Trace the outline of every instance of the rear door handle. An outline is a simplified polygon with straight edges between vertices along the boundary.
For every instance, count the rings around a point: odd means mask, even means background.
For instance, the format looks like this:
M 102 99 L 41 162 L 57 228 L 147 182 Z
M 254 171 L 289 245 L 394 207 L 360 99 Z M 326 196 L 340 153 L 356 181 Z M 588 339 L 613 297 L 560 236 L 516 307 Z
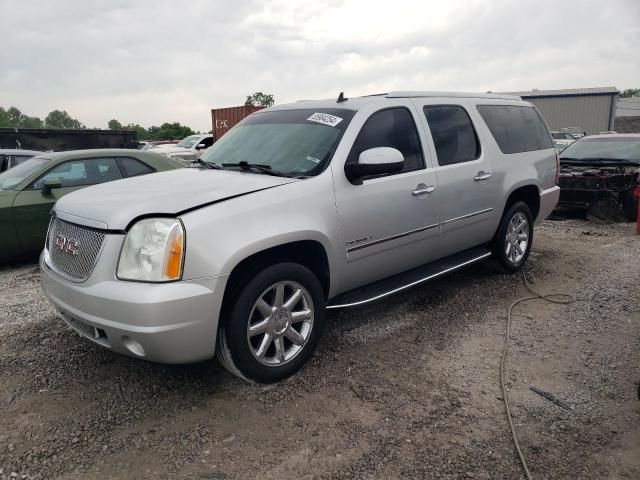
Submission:
M 414 196 L 418 196 L 433 193 L 431 192 L 435 191 L 435 186 L 428 186 L 424 184 L 419 184 L 416 188 L 416 189 L 412 191 L 412 195 Z
M 492 177 L 492 173 L 488 172 L 481 171 L 474 177 L 474 181 L 483 181 L 488 179 Z

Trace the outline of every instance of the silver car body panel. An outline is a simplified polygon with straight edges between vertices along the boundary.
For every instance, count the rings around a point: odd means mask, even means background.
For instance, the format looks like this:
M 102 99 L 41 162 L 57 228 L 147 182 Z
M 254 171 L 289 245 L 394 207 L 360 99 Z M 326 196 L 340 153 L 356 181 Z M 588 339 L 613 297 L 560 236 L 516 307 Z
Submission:
M 536 225 L 549 216 L 555 208 L 559 201 L 560 195 L 560 186 L 555 186 L 541 191 L 540 196 L 540 211 L 538 216 L 535 221 Z
M 315 177 L 304 179 L 283 178 L 246 172 L 199 169 L 184 169 L 114 182 L 84 189 L 61 198 L 54 213 L 64 220 L 110 231 L 92 274 L 82 283 L 69 282 L 48 266 L 46 251 L 41 260 L 43 289 L 57 308 L 81 322 L 105 330 L 113 350 L 135 356 L 121 338 L 133 336 L 145 349 L 145 359 L 171 363 L 194 361 L 212 356 L 222 301 L 229 276 L 242 261 L 266 249 L 300 241 L 312 241 L 322 246 L 327 256 L 330 277 L 328 298 L 457 252 L 489 242 L 496 231 L 509 195 L 521 186 L 536 187 L 540 193 L 540 210 L 536 222 L 547 216 L 556 205 L 560 190 L 555 186 L 556 160 L 554 148 L 505 156 L 502 152 L 476 109 L 477 104 L 532 105 L 516 98 L 497 95 L 451 95 L 414 92 L 355 98 L 337 106 L 334 100 L 301 102 L 273 107 L 265 111 L 344 107 L 356 111 L 326 169 Z M 344 164 L 360 129 L 372 114 L 389 106 L 409 109 L 417 126 L 425 161 L 424 169 L 365 180 L 362 185 L 352 185 L 344 175 Z M 156 215 L 180 216 L 186 233 L 186 247 L 182 281 L 156 285 L 116 280 L 115 273 L 125 232 L 136 219 Z M 439 167 L 434 145 L 422 108 L 431 105 L 459 105 L 467 110 L 481 143 L 481 155 L 474 161 Z
M 206 169 L 186 168 L 173 171 L 177 175 L 165 175 L 172 172 L 163 172 L 104 183 L 73 192 L 63 197 L 56 203 L 55 210 L 64 214 L 85 218 L 105 224 L 109 230 L 124 230 L 134 219 L 151 214 L 168 215 L 177 215 L 187 210 L 252 192 L 296 181 L 289 178 L 248 174 L 240 172 Z
M 42 288 L 59 313 L 72 317 L 77 322 L 103 330 L 106 336 L 104 341 L 92 339 L 101 345 L 119 353 L 167 363 L 189 363 L 209 358 L 214 355 L 217 323 L 217 310 L 221 303 L 226 279 L 223 275 L 193 280 L 151 285 L 143 283 L 118 281 L 115 276 L 115 266 L 104 259 L 118 258 L 124 235 L 108 235 L 96 267 L 88 280 L 82 283 L 75 283 L 67 281 L 52 269 L 45 250 L 41 256 L 40 263 Z M 133 339 L 144 347 L 144 355 L 134 355 L 125 345 L 126 339 Z

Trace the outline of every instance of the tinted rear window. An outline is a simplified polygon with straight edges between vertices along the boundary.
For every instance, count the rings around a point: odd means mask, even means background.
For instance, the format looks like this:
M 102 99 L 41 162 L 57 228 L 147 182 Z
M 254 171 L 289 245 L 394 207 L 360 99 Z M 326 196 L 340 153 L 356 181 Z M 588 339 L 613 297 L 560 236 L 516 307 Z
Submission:
M 477 108 L 489 128 L 501 151 L 506 154 L 525 152 L 553 148 L 550 135 L 539 114 L 533 107 L 517 106 L 478 105 Z

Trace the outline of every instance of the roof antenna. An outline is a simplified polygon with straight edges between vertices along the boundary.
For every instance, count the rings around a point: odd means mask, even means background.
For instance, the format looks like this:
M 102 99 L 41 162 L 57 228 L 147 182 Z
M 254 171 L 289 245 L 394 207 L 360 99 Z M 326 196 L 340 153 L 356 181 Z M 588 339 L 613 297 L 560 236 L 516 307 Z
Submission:
M 337 103 L 341 103 L 348 100 L 348 98 L 344 97 L 344 92 L 340 92 L 339 97 L 338 95 Z

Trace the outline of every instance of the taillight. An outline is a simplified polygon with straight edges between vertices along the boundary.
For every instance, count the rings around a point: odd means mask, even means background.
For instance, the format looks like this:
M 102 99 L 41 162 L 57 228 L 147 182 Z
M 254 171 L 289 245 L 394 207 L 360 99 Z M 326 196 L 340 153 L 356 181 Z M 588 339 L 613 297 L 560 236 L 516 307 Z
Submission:
M 555 185 L 559 185 L 560 164 L 560 159 L 559 154 L 556 150 L 555 157 L 556 155 L 556 170 L 555 181 Z

